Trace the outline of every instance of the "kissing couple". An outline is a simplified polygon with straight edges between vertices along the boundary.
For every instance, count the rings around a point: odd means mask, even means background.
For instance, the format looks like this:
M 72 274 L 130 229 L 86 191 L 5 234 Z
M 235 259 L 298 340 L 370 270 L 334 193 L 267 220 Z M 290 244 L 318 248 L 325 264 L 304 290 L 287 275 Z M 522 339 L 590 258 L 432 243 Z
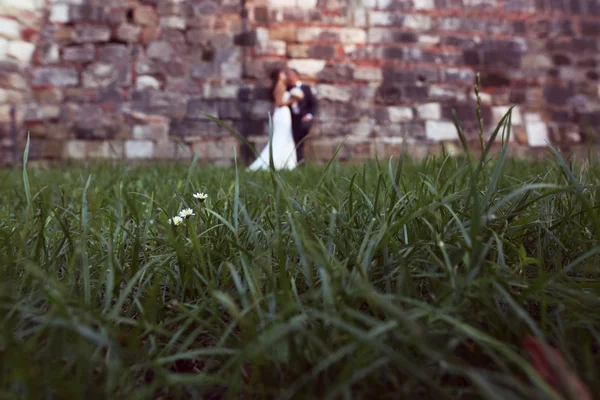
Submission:
M 274 71 L 271 76 L 272 83 L 271 92 L 274 109 L 272 116 L 272 137 L 255 161 L 248 167 L 248 171 L 265 170 L 270 169 L 270 151 L 271 145 L 273 150 L 273 166 L 275 170 L 288 169 L 293 169 L 303 161 L 303 140 L 308 134 L 312 126 L 317 109 L 317 101 L 310 87 L 301 83 L 299 73 L 295 70 L 288 68 Z

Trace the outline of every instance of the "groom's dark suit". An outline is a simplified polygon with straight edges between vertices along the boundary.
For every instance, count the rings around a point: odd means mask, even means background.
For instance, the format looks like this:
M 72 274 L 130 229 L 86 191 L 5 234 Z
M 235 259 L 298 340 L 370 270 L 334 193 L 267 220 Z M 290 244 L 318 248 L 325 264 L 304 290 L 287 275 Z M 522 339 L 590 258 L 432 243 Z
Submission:
M 312 128 L 313 120 L 305 121 L 301 120 L 307 115 L 316 116 L 318 105 L 317 100 L 313 94 L 311 88 L 307 85 L 299 83 L 296 86 L 301 88 L 304 93 L 304 98 L 300 101 L 290 106 L 292 114 L 292 127 L 294 140 L 297 146 L 297 161 L 299 162 L 303 160 L 304 156 L 304 143 L 297 144 L 307 136 L 311 128 Z

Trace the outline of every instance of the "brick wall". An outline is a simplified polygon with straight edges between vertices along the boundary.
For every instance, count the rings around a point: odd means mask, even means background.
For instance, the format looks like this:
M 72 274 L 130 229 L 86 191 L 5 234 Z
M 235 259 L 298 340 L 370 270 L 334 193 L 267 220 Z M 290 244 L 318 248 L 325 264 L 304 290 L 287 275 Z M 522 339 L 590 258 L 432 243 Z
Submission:
M 19 133 L 31 132 L 33 158 L 74 159 L 107 158 L 151 159 L 188 158 L 196 151 L 204 162 L 231 163 L 234 147 L 243 152 L 238 140 L 203 115 L 215 114 L 259 146 L 265 143 L 270 109 L 267 74 L 286 63 L 302 72 L 304 80 L 312 84 L 320 100 L 320 114 L 307 149 L 311 159 L 328 160 L 342 139 L 349 137 L 340 157 L 358 159 L 397 154 L 403 137 L 407 136 L 413 154 L 422 154 L 444 142 L 455 142 L 458 138 L 452 122 L 452 110 L 456 110 L 470 139 L 476 141 L 477 128 L 473 87 L 476 72 L 482 73 L 482 112 L 487 133 L 511 105 L 516 105 L 514 117 L 515 145 L 526 149 L 543 147 L 548 141 L 565 148 L 592 140 L 600 127 L 600 1 L 591 0 L 245 0 L 245 13 L 239 0 L 52 0 L 0 0 L 0 153 L 5 158 L 11 142 L 7 128 L 9 104 L 16 104 Z

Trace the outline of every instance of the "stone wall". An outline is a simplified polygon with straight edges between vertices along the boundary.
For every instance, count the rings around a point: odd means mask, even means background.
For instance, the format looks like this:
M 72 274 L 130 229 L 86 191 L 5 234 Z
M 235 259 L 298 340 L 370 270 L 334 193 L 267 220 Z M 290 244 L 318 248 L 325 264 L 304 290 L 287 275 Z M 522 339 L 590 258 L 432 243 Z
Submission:
M 264 144 L 268 127 L 267 116 L 270 109 L 267 76 L 271 70 L 287 63 L 301 72 L 304 80 L 312 83 L 321 103 L 318 122 L 307 145 L 312 160 L 328 160 L 342 140 L 348 137 L 340 157 L 357 159 L 397 155 L 403 136 L 407 136 L 413 154 L 421 154 L 443 143 L 458 140 L 451 116 L 455 109 L 470 140 L 476 141 L 478 127 L 473 90 L 476 71 L 482 73 L 482 113 L 487 133 L 511 105 L 516 105 L 514 116 L 515 145 L 525 149 L 545 146 L 547 141 L 565 148 L 594 139 L 600 126 L 600 2 L 593 0 L 125 0 L 0 0 L 0 154 L 6 162 L 12 142 L 9 126 L 9 106 L 17 105 L 17 124 L 21 140 L 27 130 L 32 136 L 32 157 L 54 159 L 150 159 L 189 158 L 196 151 L 204 162 L 231 163 L 234 148 L 245 154 L 239 140 L 204 115 L 216 115 L 258 146 Z
M 31 104 L 35 102 L 29 81 L 28 71 L 35 51 L 40 28 L 43 23 L 43 13 L 45 4 L 43 0 L 16 0 L 10 1 L 0 0 L 0 166 L 12 163 L 13 159 L 13 143 L 15 139 L 11 133 L 16 134 L 23 131 L 23 119 L 27 103 Z M 13 110 L 13 106 L 19 106 Z

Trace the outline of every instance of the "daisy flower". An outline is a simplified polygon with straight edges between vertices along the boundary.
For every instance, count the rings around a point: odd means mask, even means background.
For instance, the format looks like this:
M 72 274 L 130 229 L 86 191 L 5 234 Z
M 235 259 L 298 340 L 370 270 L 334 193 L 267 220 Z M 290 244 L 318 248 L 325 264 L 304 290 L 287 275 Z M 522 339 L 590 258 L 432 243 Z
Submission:
M 176 226 L 180 225 L 183 221 L 183 218 L 179 217 L 180 216 L 176 216 L 168 220 L 169 224 L 171 224 Z
M 208 194 L 204 193 L 197 193 L 193 195 L 194 198 L 202 201 L 206 200 L 208 198 Z
M 192 209 L 188 208 L 189 209 L 185 209 L 180 212 L 179 217 L 183 218 L 184 219 L 190 216 L 194 216 L 195 215 Z

